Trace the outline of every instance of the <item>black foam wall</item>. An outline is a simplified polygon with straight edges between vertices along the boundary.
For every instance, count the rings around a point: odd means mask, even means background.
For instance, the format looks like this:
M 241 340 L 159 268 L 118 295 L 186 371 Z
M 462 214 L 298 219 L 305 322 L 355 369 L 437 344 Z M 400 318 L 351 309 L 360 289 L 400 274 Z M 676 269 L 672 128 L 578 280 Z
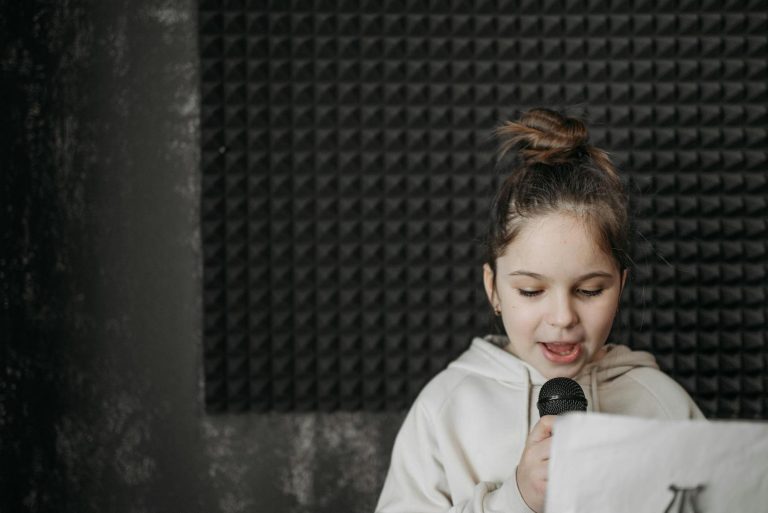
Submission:
M 202 230 L 204 257 L 204 344 L 206 402 L 209 411 L 400 409 L 475 336 L 489 331 L 488 312 L 481 286 L 481 238 L 494 185 L 492 128 L 533 105 L 566 108 L 589 119 L 593 144 L 609 149 L 627 181 L 636 218 L 635 271 L 612 340 L 655 353 L 662 367 L 690 391 L 708 417 L 768 417 L 766 399 L 766 226 L 768 94 L 768 4 L 764 1 L 394 1 L 199 1 L 202 111 Z

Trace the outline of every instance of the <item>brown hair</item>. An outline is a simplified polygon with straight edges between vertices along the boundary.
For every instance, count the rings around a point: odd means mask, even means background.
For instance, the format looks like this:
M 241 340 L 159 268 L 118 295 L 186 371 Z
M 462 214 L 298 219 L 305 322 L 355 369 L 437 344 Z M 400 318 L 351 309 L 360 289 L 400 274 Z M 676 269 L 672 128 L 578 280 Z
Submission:
M 524 113 L 517 121 L 507 122 L 497 128 L 495 132 L 499 142 L 499 169 L 506 177 L 499 188 L 492 209 L 491 223 L 486 240 L 486 261 L 496 274 L 496 260 L 519 233 L 527 219 L 556 212 L 570 212 L 585 220 L 592 230 L 601 248 L 614 258 L 620 272 L 631 267 L 627 195 L 617 171 L 606 152 L 590 144 L 588 131 L 583 121 L 548 109 L 538 108 Z

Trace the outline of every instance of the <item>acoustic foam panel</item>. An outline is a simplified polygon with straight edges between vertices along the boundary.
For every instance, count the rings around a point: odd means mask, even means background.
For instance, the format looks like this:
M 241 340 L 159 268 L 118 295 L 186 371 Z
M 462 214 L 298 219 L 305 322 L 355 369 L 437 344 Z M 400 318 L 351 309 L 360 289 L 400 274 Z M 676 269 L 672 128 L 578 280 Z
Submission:
M 494 170 L 491 131 L 500 122 L 532 106 L 577 107 L 590 121 L 593 142 L 610 150 L 628 181 L 639 233 L 633 282 L 625 297 L 612 340 L 654 352 L 662 366 L 690 391 L 708 416 L 768 418 L 766 395 L 766 226 L 768 94 L 768 5 L 763 1 L 338 1 L 201 1 L 199 10 L 202 111 L 202 233 L 204 257 L 204 356 L 206 403 L 209 411 L 404 409 L 424 383 L 466 347 L 471 337 L 489 332 L 488 311 L 481 285 L 481 249 L 477 240 L 483 233 L 493 188 L 499 179 Z

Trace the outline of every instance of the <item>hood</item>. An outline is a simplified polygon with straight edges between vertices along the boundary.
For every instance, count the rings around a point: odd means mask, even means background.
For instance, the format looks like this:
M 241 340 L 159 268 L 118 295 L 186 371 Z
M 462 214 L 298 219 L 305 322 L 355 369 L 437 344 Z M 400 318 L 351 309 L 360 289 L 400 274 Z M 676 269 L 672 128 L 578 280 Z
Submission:
M 655 369 L 659 368 L 654 356 L 648 352 L 642 351 L 635 351 L 626 346 L 622 345 L 606 344 L 604 356 L 597 361 L 586 365 L 577 377 L 577 381 L 583 375 L 595 373 L 598 383 L 606 382 L 624 374 L 633 368 L 642 367 L 650 367 Z
M 454 361 L 449 364 L 449 368 L 459 369 L 513 385 L 524 385 L 528 384 L 541 385 L 547 380 L 535 368 L 502 348 L 509 343 L 507 337 L 496 335 L 488 335 L 483 338 L 475 337 L 472 341 L 469 348 Z
M 537 390 L 548 380 L 540 372 L 530 365 L 503 349 L 509 342 L 508 337 L 497 335 L 488 335 L 483 338 L 477 337 L 473 339 L 468 349 L 448 366 L 449 368 L 458 369 L 502 382 L 516 388 L 523 388 L 527 398 L 526 415 L 530 429 L 531 416 L 537 413 L 534 406 L 534 395 L 538 395 Z M 650 353 L 642 351 L 634 351 L 623 345 L 606 344 L 604 355 L 597 361 L 587 364 L 575 378 L 589 397 L 589 410 L 600 411 L 600 405 L 598 388 L 600 384 L 609 382 L 637 367 L 648 367 L 659 369 L 655 359 Z
M 591 398 L 590 411 L 600 412 L 600 404 L 599 385 L 609 382 L 635 368 L 642 367 L 659 368 L 653 355 L 644 351 L 634 351 L 623 345 L 606 344 L 604 356 L 595 362 L 586 365 L 575 379 L 585 390 Z

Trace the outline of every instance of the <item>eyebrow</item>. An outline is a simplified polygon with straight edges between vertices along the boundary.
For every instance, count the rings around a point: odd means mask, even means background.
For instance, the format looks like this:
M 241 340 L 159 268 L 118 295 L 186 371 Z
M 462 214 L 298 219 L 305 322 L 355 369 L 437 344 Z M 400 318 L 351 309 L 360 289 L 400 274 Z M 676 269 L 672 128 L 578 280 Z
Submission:
M 585 281 L 585 280 L 597 277 L 608 278 L 613 278 L 613 274 L 607 272 L 601 271 L 594 271 L 578 277 L 576 281 Z M 543 275 L 536 273 L 528 271 L 522 270 L 512 271 L 508 276 L 527 276 L 542 281 L 546 281 L 546 279 Z

